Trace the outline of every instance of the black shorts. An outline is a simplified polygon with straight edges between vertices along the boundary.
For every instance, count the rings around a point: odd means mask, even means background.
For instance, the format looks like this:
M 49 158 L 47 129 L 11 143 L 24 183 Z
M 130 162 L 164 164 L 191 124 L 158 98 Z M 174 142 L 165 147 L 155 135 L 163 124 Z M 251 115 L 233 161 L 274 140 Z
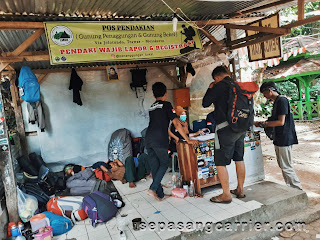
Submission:
M 220 146 L 220 149 L 215 149 L 214 156 L 215 165 L 218 166 L 223 166 L 230 165 L 231 161 L 232 158 L 234 162 L 235 161 L 243 161 L 244 149 L 244 141 L 245 133 L 239 133 L 233 132 L 231 128 L 228 126 L 224 128 L 219 130 L 218 129 L 218 134 Z

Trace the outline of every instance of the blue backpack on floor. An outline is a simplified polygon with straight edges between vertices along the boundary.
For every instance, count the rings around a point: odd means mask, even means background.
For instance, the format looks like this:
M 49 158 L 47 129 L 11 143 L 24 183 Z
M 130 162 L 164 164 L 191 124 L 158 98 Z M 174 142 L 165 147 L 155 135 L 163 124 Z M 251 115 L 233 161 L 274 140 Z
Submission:
M 19 83 L 19 89 L 20 97 L 25 101 L 30 103 L 39 101 L 40 99 L 40 85 L 37 79 L 37 78 L 30 68 L 31 67 L 25 66 L 23 66 L 20 71 L 19 78 L 18 77 Z
M 92 221 L 92 226 L 95 227 L 97 222 L 106 222 L 115 216 L 118 210 L 118 209 L 115 204 L 111 197 L 105 194 L 98 191 L 93 191 L 92 193 L 88 195 L 83 198 L 82 207 L 88 216 Z
M 53 229 L 53 236 L 55 236 L 63 234 L 71 230 L 73 226 L 71 220 L 67 218 L 53 213 L 48 211 L 44 212 L 43 212 L 49 220 L 50 221 L 50 225 Z

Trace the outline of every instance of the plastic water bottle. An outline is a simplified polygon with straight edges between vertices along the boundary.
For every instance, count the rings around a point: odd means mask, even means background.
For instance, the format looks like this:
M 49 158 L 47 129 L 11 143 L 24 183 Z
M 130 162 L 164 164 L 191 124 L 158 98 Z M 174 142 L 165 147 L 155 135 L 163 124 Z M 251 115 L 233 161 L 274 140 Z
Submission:
M 193 182 L 191 179 L 190 184 L 189 191 L 189 195 L 190 197 L 194 197 L 195 195 L 195 191 Z
M 18 225 L 18 229 L 21 234 L 22 236 L 24 232 L 24 227 L 23 223 L 19 222 Z

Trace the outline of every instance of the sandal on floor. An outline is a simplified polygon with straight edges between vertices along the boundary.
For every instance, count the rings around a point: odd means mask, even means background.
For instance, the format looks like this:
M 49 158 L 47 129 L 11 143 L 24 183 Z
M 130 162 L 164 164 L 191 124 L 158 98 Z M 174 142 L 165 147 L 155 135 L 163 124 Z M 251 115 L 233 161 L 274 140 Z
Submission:
M 237 190 L 236 189 L 234 190 L 230 190 L 230 193 L 236 195 L 237 198 L 244 198 L 247 196 L 244 194 L 238 194 Z
M 210 202 L 219 203 L 227 204 L 231 203 L 232 199 L 231 201 L 223 201 L 219 199 L 216 197 L 212 197 L 210 200 Z

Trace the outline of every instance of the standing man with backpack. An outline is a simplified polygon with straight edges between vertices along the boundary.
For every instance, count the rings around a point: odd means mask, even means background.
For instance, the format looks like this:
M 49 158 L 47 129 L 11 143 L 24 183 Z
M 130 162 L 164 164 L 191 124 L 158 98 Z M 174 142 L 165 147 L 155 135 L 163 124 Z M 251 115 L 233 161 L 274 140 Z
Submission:
M 215 159 L 215 164 L 217 168 L 218 175 L 223 191 L 221 195 L 211 198 L 209 201 L 219 203 L 230 203 L 232 199 L 231 193 L 235 194 L 238 198 L 244 198 L 243 186 L 245 178 L 245 165 L 243 160 L 244 150 L 244 139 L 246 130 L 247 130 L 245 125 L 244 130 L 236 132 L 234 131 L 229 123 L 228 114 L 230 115 L 229 106 L 229 102 L 232 96 L 232 86 L 236 84 L 227 71 L 222 65 L 214 69 L 212 73 L 212 78 L 215 80 L 210 85 L 203 99 L 202 105 L 206 108 L 213 104 L 214 104 L 215 108 L 214 120 L 216 125 L 215 134 L 215 147 L 214 151 Z M 237 175 L 238 185 L 236 189 L 230 191 L 229 186 L 229 175 L 226 166 L 231 164 L 231 158 L 235 162 Z
M 275 149 L 278 164 L 282 171 L 283 177 L 285 181 L 288 186 L 302 190 L 301 184 L 293 168 L 292 163 L 291 155 L 292 149 L 292 144 L 298 144 L 298 142 L 292 113 L 291 113 L 288 99 L 280 94 L 274 82 L 266 82 L 261 85 L 260 90 L 264 97 L 274 102 L 272 112 L 272 116 L 267 121 L 263 122 L 255 122 L 255 125 L 260 127 L 267 128 L 274 128 L 274 135 L 272 138 Z

